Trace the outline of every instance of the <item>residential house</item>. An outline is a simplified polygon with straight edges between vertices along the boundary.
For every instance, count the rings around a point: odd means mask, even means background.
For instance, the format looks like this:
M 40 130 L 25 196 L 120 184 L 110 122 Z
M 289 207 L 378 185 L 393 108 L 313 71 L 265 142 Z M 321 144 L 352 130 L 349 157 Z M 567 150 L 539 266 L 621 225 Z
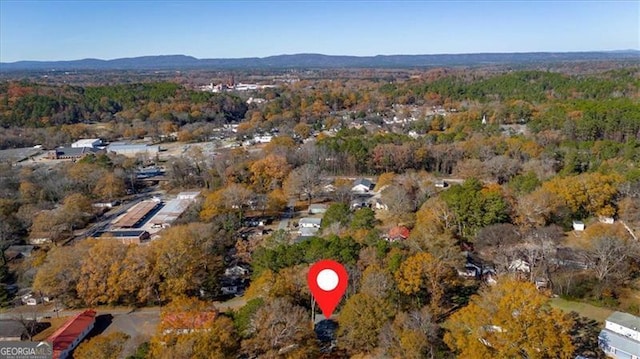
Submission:
M 25 326 L 21 321 L 15 320 L 0 320 L 0 342 L 5 341 L 22 341 L 28 339 L 28 335 L 27 330 Z
M 93 328 L 95 324 L 96 311 L 92 310 L 86 310 L 72 318 L 49 337 L 46 341 L 51 342 L 53 347 L 53 359 L 64 359 L 69 357 L 71 353 L 89 333 Z
M 322 214 L 326 213 L 327 209 L 327 205 L 323 204 L 311 204 L 308 209 L 308 213 L 312 215 L 315 214 Z
M 384 203 L 383 203 L 381 199 L 377 198 L 376 198 L 372 201 L 373 205 L 373 208 L 376 210 L 388 210 L 388 206 Z
M 299 220 L 299 227 L 302 228 L 320 228 L 322 219 L 321 218 L 305 217 L 304 217 Z
M 352 192 L 361 194 L 368 193 L 373 190 L 374 186 L 375 188 L 375 183 L 367 179 L 361 178 L 360 178 L 355 181 L 354 182 L 351 189 Z
M 354 210 L 367 207 L 367 208 L 370 207 L 370 202 L 365 198 L 356 198 L 351 201 L 351 209 Z
M 605 327 L 600 333 L 598 338 L 599 344 L 603 351 L 609 356 L 613 358 L 624 359 L 640 359 L 640 317 L 631 314 L 620 312 L 614 312 L 605 320 Z
M 397 226 L 392 228 L 391 229 L 387 236 L 387 240 L 390 242 L 401 241 L 406 240 L 410 235 L 410 231 L 407 227 L 403 226 Z
M 256 143 L 269 143 L 272 141 L 273 137 L 274 136 L 268 135 L 255 135 L 253 141 Z
M 328 185 L 323 186 L 323 191 L 327 193 L 335 192 L 337 188 L 337 187 L 332 184 L 328 184 Z
M 225 269 L 224 275 L 228 277 L 240 277 L 245 276 L 249 274 L 249 270 L 248 269 L 238 265 L 236 265 Z
M 518 272 L 529 273 L 531 270 L 530 264 L 528 262 L 521 259 L 516 259 L 510 262 L 508 269 L 513 272 Z
M 51 233 L 45 232 L 31 232 L 28 239 L 28 243 L 35 246 L 47 244 L 52 242 L 51 237 Z

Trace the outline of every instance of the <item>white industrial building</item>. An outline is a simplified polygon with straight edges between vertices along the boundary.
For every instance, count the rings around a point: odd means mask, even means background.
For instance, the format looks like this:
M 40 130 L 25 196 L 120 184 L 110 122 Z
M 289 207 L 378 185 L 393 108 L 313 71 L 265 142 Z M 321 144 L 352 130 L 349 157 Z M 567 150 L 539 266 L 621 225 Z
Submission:
M 170 227 L 173 222 L 177 220 L 196 199 L 199 196 L 200 192 L 182 192 L 177 195 L 177 198 L 169 201 L 164 206 L 150 221 L 152 228 L 165 228 Z
M 140 144 L 118 143 L 113 143 L 108 145 L 106 149 L 108 153 L 114 153 L 123 155 L 128 156 L 134 156 L 140 154 L 156 155 L 160 152 L 159 146 L 155 145 Z
M 71 147 L 74 148 L 82 148 L 86 147 L 93 148 L 100 146 L 103 142 L 99 139 L 81 139 L 77 141 L 73 143 L 72 143 Z

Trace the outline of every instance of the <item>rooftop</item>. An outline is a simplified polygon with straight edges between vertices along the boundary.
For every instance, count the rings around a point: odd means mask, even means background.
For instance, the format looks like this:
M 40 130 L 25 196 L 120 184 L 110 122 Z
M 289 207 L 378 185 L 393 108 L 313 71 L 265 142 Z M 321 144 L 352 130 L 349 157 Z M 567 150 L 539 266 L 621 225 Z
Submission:
M 178 198 L 183 197 L 196 197 L 200 195 L 200 191 L 187 191 L 183 192 L 180 192 L 177 196 Z
M 189 206 L 193 201 L 189 199 L 175 199 L 166 203 L 164 207 L 155 215 L 151 221 L 156 224 L 170 223 L 176 220 Z
M 55 149 L 56 154 L 59 156 L 79 156 L 84 154 L 93 153 L 100 151 L 101 150 L 96 148 L 90 147 L 60 147 Z
M 401 226 L 397 226 L 392 228 L 389 232 L 389 237 L 392 238 L 400 238 L 407 239 L 410 235 L 410 231 L 407 227 Z
M 368 179 L 362 178 L 360 178 L 354 181 L 353 186 L 362 185 L 363 185 L 370 188 L 373 184 L 373 182 Z
M 638 342 L 631 339 L 622 335 L 616 333 L 607 329 L 603 329 L 599 335 L 599 339 L 604 345 L 615 348 L 623 351 L 630 354 L 640 355 L 640 346 Z
M 54 358 L 58 357 L 60 352 L 65 350 L 90 326 L 95 322 L 96 311 L 92 310 L 87 310 L 77 315 L 66 323 L 49 337 L 47 341 L 53 343 Z M 58 355 L 55 355 L 57 351 Z
M 304 217 L 299 220 L 299 223 L 303 223 L 314 224 L 320 225 L 322 220 L 322 218 L 316 218 L 308 217 Z
M 112 143 L 106 147 L 108 151 L 137 150 L 156 150 L 157 146 L 150 145 L 146 144 L 138 144 L 118 143 Z
M 144 201 L 137 204 L 126 213 L 125 215 L 114 222 L 114 226 L 122 228 L 129 228 L 134 227 L 140 222 L 152 211 L 157 208 L 160 204 L 159 202 L 151 201 Z
M 93 139 L 82 139 L 78 140 L 73 143 L 74 147 L 83 146 L 89 147 L 93 147 L 94 144 L 102 142 L 100 141 L 102 140 L 95 138 Z
M 628 313 L 620 312 L 616 311 L 609 316 L 606 320 L 610 322 L 618 324 L 622 326 L 636 330 L 640 330 L 640 317 L 638 317 Z
M 102 232 L 99 237 L 111 237 L 120 238 L 133 237 L 137 238 L 139 237 L 147 231 L 144 230 L 126 230 L 122 231 L 110 231 Z

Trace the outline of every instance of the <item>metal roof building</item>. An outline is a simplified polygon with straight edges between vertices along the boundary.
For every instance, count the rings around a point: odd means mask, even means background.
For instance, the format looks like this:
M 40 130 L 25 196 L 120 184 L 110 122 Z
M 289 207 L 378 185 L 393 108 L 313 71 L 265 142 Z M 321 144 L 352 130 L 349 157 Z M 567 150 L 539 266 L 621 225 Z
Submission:
M 114 222 L 114 226 L 120 228 L 133 228 L 138 226 L 147 219 L 150 213 L 161 205 L 159 202 L 153 201 L 144 201 L 137 204 L 133 207 L 123 216 L 119 218 Z
M 175 199 L 166 203 L 164 207 L 150 220 L 155 225 L 159 225 L 164 227 L 169 225 L 180 217 L 180 216 L 189 206 L 193 201 L 188 199 Z
M 73 143 L 72 143 L 71 147 L 73 148 L 94 147 L 100 146 L 102 142 L 100 139 L 81 139 L 77 141 Z
M 155 154 L 159 153 L 159 146 L 155 145 L 139 144 L 112 143 L 106 147 L 107 152 L 125 155 L 134 155 L 147 153 L 148 154 Z

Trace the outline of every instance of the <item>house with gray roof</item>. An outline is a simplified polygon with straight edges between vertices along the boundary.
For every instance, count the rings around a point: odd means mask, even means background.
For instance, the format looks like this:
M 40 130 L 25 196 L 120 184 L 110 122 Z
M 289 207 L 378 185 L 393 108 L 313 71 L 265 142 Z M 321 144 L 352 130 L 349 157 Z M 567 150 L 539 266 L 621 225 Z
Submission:
M 356 180 L 355 180 L 352 187 L 351 191 L 355 193 L 367 193 L 371 191 L 375 186 L 375 182 L 374 184 L 371 180 L 364 178 L 360 178 Z
M 618 312 L 614 312 L 605 320 L 605 327 L 600 333 L 598 338 L 599 344 L 603 351 L 610 357 L 620 359 L 636 359 L 640 358 L 640 318 L 628 313 Z

